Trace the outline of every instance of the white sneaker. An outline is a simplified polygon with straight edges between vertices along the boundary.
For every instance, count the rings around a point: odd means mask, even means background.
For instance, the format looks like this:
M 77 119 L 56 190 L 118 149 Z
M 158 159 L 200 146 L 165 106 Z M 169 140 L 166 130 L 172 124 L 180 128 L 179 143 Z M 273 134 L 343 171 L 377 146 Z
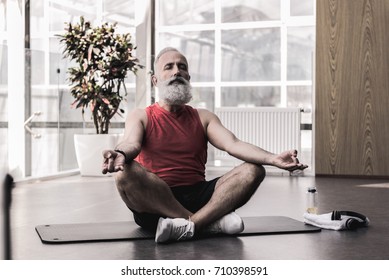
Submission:
M 236 234 L 242 232 L 244 229 L 244 225 L 243 221 L 240 216 L 235 213 L 236 212 L 231 212 L 218 220 L 214 222 L 207 227 L 205 228 L 203 232 L 207 234 L 216 234 L 220 233 L 229 234 Z
M 195 226 L 193 222 L 182 218 L 177 218 L 173 219 L 169 218 L 160 218 L 158 222 L 157 230 L 156 231 L 155 242 L 161 243 L 173 240 L 179 241 L 189 239 L 193 237 L 194 235 Z

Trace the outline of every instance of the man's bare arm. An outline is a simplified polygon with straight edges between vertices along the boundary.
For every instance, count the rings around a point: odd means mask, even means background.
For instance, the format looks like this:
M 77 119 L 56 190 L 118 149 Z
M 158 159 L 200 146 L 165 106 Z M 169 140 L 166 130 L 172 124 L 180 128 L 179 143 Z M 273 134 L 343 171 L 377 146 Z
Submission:
M 140 109 L 136 109 L 130 113 L 127 117 L 125 126 L 125 130 L 123 140 L 116 146 L 115 150 L 107 150 L 103 151 L 104 162 L 102 168 L 102 173 L 122 171 L 125 163 L 133 160 L 140 152 L 144 133 L 147 122 L 147 116 L 144 110 Z
M 210 143 L 217 148 L 227 152 L 228 154 L 246 162 L 264 165 L 271 165 L 291 171 L 297 169 L 305 169 L 307 166 L 298 162 L 297 151 L 295 150 L 286 151 L 280 154 L 274 154 L 259 147 L 240 140 L 230 131 L 224 127 L 219 118 L 214 114 L 205 110 L 199 110 L 200 117 L 204 125 Z

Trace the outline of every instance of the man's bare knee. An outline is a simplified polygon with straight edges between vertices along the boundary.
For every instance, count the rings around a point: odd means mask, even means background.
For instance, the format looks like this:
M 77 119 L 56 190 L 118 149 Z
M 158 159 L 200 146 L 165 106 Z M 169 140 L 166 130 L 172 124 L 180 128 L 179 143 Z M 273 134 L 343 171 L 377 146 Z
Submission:
M 245 182 L 246 182 L 244 195 L 241 197 L 241 201 L 239 202 L 238 207 L 240 207 L 244 205 L 252 196 L 256 191 L 264 179 L 266 174 L 266 170 L 265 169 L 262 165 L 258 165 L 250 163 L 243 163 L 241 167 L 241 172 L 240 176 L 243 176 L 240 178 L 244 178 Z
M 139 180 L 139 179 L 142 175 L 142 167 L 137 162 L 133 161 L 130 163 L 125 165 L 124 170 L 116 173 L 115 178 L 116 186 L 121 189 L 126 189 L 132 185 L 136 185 L 136 184 Z
M 126 183 L 126 174 L 125 176 L 124 172 L 119 172 L 115 174 L 115 183 L 117 187 L 117 188 L 122 189 L 123 189 L 123 188 Z
M 266 175 L 266 171 L 264 167 L 261 165 L 254 164 L 250 163 L 244 163 L 242 166 L 242 171 L 247 179 L 258 185 L 263 181 Z
M 128 207 L 139 212 L 143 212 L 145 204 L 146 204 L 143 198 L 147 196 L 144 192 L 146 191 L 142 187 L 141 181 L 142 173 L 142 168 L 137 162 L 133 161 L 125 166 L 123 171 L 117 172 L 115 175 L 115 183 L 119 193 L 122 199 Z
M 175 198 L 169 186 L 155 174 L 149 171 L 137 162 L 133 161 L 132 163 L 126 165 L 123 171 L 117 173 L 115 178 L 118 191 L 123 200 L 129 208 L 140 213 L 153 213 L 171 217 L 188 217 L 191 213 L 183 207 Z

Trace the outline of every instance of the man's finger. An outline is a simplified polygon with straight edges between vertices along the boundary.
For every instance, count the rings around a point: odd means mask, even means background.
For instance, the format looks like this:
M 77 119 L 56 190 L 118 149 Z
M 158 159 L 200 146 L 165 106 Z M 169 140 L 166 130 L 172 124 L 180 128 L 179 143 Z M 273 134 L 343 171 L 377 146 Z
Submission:
M 104 151 L 103 152 L 103 157 L 106 159 L 110 158 L 112 155 L 112 153 L 108 150 Z
M 108 171 L 112 172 L 113 170 L 114 172 L 114 160 L 111 156 L 109 159 L 108 157 L 108 163 L 107 165 Z
M 124 169 L 123 165 L 116 165 L 115 167 L 115 171 L 123 171 Z
M 297 157 L 298 151 L 295 149 L 291 150 L 290 149 L 290 154 L 295 157 Z

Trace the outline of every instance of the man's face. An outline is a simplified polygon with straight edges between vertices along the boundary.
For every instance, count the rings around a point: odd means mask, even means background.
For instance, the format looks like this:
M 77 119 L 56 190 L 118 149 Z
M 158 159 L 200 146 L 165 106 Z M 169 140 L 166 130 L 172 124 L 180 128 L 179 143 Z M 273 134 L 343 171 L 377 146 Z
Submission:
M 175 76 L 182 76 L 185 80 L 189 81 L 190 77 L 188 69 L 188 64 L 186 58 L 181 54 L 175 51 L 168 51 L 161 56 L 158 61 L 156 67 L 157 81 L 165 81 Z
M 189 81 L 190 77 L 188 70 L 188 65 L 187 61 L 184 56 L 179 53 L 175 51 L 168 51 L 161 56 L 158 61 L 156 67 L 156 74 L 153 78 L 153 82 L 159 89 L 159 95 L 161 99 L 165 102 L 170 105 L 183 105 L 187 103 L 192 99 L 191 88 Z

